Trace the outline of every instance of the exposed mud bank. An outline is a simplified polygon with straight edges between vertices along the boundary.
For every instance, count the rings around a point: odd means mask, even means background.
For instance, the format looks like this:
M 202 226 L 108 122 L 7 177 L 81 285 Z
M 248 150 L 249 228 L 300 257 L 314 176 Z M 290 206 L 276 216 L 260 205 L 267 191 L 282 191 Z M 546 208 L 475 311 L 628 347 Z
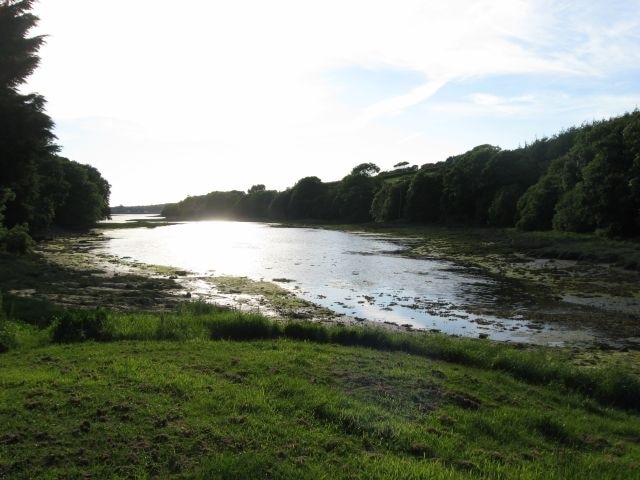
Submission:
M 101 307 L 119 311 L 160 311 L 172 308 L 178 303 L 197 299 L 247 311 L 256 311 L 273 318 L 285 318 L 306 319 L 331 324 L 382 326 L 367 320 L 340 315 L 298 297 L 293 293 L 271 282 L 251 280 L 245 277 L 214 276 L 203 276 L 169 266 L 151 265 L 136 262 L 128 258 L 119 258 L 95 252 L 106 239 L 100 232 L 86 235 L 72 235 L 59 237 L 39 244 L 35 254 L 18 260 L 8 257 L 1 259 L 6 265 L 2 288 L 8 296 L 35 299 L 66 307 Z M 392 324 L 383 324 L 387 329 L 404 330 L 403 326 Z
M 381 235 L 399 247 L 384 254 L 418 258 L 432 258 L 451 261 L 457 271 L 493 279 L 500 289 L 481 302 L 467 305 L 452 305 L 426 298 L 405 298 L 400 295 L 394 301 L 401 306 L 422 310 L 452 322 L 468 322 L 475 336 L 560 346 L 586 346 L 599 345 L 606 348 L 638 348 L 640 344 L 640 274 L 609 264 L 570 260 L 536 258 L 491 242 L 480 243 L 476 237 L 417 234 L 411 230 L 382 232 L 360 232 L 361 235 Z M 186 299 L 198 299 L 248 311 L 258 311 L 271 317 L 307 319 L 334 324 L 369 325 L 397 330 L 414 330 L 416 326 L 398 321 L 381 322 L 333 311 L 302 298 L 287 278 L 274 278 L 272 282 L 239 277 L 196 274 L 168 266 L 150 265 L 102 253 L 100 248 L 108 239 L 108 229 L 87 235 L 62 237 L 40 244 L 31 265 L 26 260 L 3 289 L 11 295 L 42 299 L 64 306 L 100 306 L 116 310 L 164 310 Z M 364 296 L 358 303 L 375 302 L 377 298 Z M 506 322 L 504 318 L 514 319 L 518 324 Z

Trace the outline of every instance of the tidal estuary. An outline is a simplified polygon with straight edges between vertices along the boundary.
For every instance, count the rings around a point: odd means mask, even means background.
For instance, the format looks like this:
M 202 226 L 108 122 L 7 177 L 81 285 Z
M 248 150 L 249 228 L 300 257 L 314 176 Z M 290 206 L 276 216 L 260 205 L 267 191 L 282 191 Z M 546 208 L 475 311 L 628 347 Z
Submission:
M 105 239 L 98 251 L 127 261 L 170 266 L 186 270 L 192 278 L 234 276 L 277 283 L 297 296 L 326 308 L 343 317 L 465 336 L 485 337 L 497 340 L 560 345 L 592 342 L 596 334 L 587 327 L 550 322 L 548 312 L 543 322 L 536 319 L 535 308 L 547 308 L 531 304 L 525 292 L 519 292 L 513 284 L 471 268 L 461 266 L 445 260 L 409 258 L 403 254 L 410 245 L 411 240 L 364 233 L 351 233 L 315 228 L 296 228 L 252 222 L 200 221 L 162 227 L 104 230 Z M 117 216 L 116 222 L 139 217 L 135 216 Z M 578 308 L 567 304 L 565 308 Z

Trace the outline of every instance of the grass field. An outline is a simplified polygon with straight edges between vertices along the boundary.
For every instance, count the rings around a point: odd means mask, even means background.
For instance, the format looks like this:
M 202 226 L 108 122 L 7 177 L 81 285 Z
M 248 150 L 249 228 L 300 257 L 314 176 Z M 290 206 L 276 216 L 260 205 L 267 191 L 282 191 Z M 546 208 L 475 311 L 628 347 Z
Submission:
M 5 308 L 0 308 L 0 478 L 191 478 L 250 479 L 254 478 L 399 479 L 640 479 L 640 351 L 633 348 L 549 348 L 423 333 L 401 333 L 369 328 L 330 326 L 307 322 L 283 322 L 197 302 L 176 304 L 183 300 L 169 296 L 175 281 L 136 274 L 104 275 L 104 271 L 48 263 L 38 256 L 14 257 L 0 255 L 0 288 Z M 378 227 L 374 230 L 414 239 L 409 255 L 447 259 L 510 278 L 541 294 L 577 291 L 603 295 L 638 296 L 636 261 L 640 256 L 637 243 L 605 241 L 596 237 L 520 234 L 514 231 Z M 522 256 L 578 259 L 576 266 L 547 264 L 536 270 L 522 263 Z M 76 264 L 83 264 L 88 246 L 69 239 Z M 628 328 L 637 332 L 637 315 L 629 315 Z M 22 297 L 10 290 L 35 291 L 40 295 Z M 586 313 L 598 323 L 610 314 Z M 102 310 L 96 305 L 117 307 L 121 312 Z M 84 306 L 86 310 L 70 310 L 68 305 Z M 602 267 L 603 260 L 620 267 Z
M 97 311 L 63 313 L 48 329 L 40 330 L 5 320 L 5 336 L 13 339 L 12 349 L 0 356 L 0 478 L 274 478 L 440 478 L 633 479 L 640 470 L 640 414 L 635 400 L 640 393 L 639 378 L 622 363 L 604 368 L 572 365 L 568 351 L 503 345 L 481 340 L 458 339 L 436 335 L 413 335 L 303 323 L 285 324 L 196 303 L 179 307 L 173 314 L 114 314 Z

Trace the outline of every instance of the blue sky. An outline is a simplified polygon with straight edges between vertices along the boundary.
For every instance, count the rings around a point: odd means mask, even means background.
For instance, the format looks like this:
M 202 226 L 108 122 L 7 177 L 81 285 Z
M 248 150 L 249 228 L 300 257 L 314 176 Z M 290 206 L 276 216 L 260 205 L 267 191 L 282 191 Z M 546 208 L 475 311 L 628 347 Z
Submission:
M 571 126 L 624 113 L 640 106 L 640 0 L 591 1 L 511 0 L 333 0 L 301 2 L 292 0 L 215 2 L 154 0 L 125 1 L 70 0 L 37 3 L 34 12 L 42 18 L 37 32 L 50 35 L 41 53 L 43 63 L 24 90 L 45 94 L 64 156 L 98 167 L 112 184 L 112 204 L 161 203 L 214 190 L 247 189 L 256 182 L 281 190 L 304 176 L 316 175 L 326 181 L 339 179 L 358 163 L 373 162 L 385 169 L 402 160 L 415 164 L 439 161 L 485 142 L 510 149 Z

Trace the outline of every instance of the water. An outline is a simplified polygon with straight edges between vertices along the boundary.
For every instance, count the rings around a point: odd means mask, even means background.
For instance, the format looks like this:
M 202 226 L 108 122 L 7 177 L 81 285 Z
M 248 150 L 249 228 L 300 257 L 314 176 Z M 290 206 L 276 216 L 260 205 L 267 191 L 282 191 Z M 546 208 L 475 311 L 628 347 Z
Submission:
M 504 299 L 499 297 L 506 286 L 488 277 L 476 274 L 445 261 L 411 259 L 398 255 L 406 247 L 401 241 L 368 234 L 357 234 L 319 229 L 274 227 L 265 223 L 213 221 L 202 221 L 149 229 L 145 228 L 106 230 L 108 239 L 103 248 L 107 253 L 145 263 L 172 266 L 191 271 L 198 275 L 221 275 L 244 276 L 257 280 L 288 279 L 279 284 L 306 299 L 342 314 L 379 322 L 386 322 L 468 336 L 488 335 L 492 339 L 561 344 L 568 333 L 559 326 L 536 325 L 515 315 L 503 318 L 499 315 L 477 314 L 469 311 L 491 311 Z M 145 217 L 140 215 L 119 215 L 116 221 Z

